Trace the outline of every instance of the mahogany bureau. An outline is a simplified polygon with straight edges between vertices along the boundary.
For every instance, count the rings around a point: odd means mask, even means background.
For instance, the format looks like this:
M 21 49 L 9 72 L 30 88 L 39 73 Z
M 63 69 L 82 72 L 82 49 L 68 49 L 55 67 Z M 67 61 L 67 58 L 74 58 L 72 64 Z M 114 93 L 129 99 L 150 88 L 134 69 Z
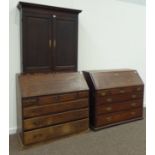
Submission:
M 89 125 L 88 124 L 88 87 L 86 82 L 82 74 L 78 72 L 74 73 L 57 73 L 53 74 L 49 73 L 21 74 L 17 76 L 18 92 L 18 132 L 20 133 L 23 144 L 26 145 L 47 140 L 48 139 L 56 139 L 60 137 L 69 135 L 87 130 Z
M 83 72 L 90 89 L 90 127 L 95 130 L 127 122 L 136 120 L 144 118 L 143 117 L 143 93 L 144 87 L 143 83 L 136 70 L 115 70 L 111 71 L 85 71 Z

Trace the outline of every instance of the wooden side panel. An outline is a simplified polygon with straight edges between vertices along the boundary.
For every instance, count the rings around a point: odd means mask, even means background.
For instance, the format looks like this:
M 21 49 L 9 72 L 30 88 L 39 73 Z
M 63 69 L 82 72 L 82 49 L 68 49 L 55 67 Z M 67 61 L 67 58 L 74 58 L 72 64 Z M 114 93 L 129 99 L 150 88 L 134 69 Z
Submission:
M 77 110 L 65 112 L 56 114 L 43 116 L 31 118 L 29 119 L 25 119 L 24 122 L 24 129 L 27 130 L 35 129 L 37 128 L 44 127 L 57 124 L 61 123 L 70 122 L 68 121 L 73 121 L 81 119 L 88 118 L 88 109 L 79 109 L 81 110 Z
M 16 93 L 17 107 L 17 132 L 20 136 L 23 140 L 23 121 L 22 106 L 21 91 L 19 83 L 19 76 L 17 73 L 16 78 Z
M 45 140 L 58 138 L 60 137 L 69 135 L 77 133 L 84 131 L 88 129 L 88 119 L 82 119 L 84 120 L 75 121 L 68 123 L 58 125 L 45 128 L 43 128 L 39 129 L 26 132 L 24 132 L 24 144 L 27 145 L 25 144 L 30 144 L 43 141 Z

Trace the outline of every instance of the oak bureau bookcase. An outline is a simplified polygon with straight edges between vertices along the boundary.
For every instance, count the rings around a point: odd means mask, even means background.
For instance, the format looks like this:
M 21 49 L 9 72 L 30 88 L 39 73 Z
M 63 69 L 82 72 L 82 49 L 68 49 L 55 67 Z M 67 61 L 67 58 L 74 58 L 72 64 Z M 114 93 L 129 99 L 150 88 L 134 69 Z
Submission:
M 50 6 L 19 2 L 18 7 L 20 11 L 21 27 L 21 41 L 22 69 L 23 73 L 17 75 L 17 95 L 18 99 L 17 106 L 17 111 L 18 133 L 20 134 L 23 144 L 26 145 L 32 144 L 50 139 L 55 139 L 88 130 L 89 125 L 88 106 L 88 87 L 83 75 L 77 71 L 77 54 L 78 32 L 78 15 L 82 10 L 69 9 Z
M 22 62 L 23 72 L 30 72 L 51 71 L 77 71 L 77 54 L 78 32 L 78 15 L 82 10 L 76 10 L 56 7 L 20 2 L 18 6 L 20 11 L 21 25 L 21 40 Z
M 89 86 L 90 90 L 90 106 L 89 104 L 90 110 L 90 127 L 95 130 L 115 125 L 120 124 L 131 121 L 138 120 L 143 118 L 143 97 L 144 85 L 141 79 L 136 70 L 107 70 L 103 71 L 84 71 L 85 78 Z

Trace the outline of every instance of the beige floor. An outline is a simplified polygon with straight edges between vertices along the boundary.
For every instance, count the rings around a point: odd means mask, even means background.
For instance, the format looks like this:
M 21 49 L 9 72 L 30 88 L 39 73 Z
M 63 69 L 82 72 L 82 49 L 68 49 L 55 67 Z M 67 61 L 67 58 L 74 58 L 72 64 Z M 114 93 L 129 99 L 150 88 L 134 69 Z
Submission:
M 67 138 L 66 138 L 52 142 L 49 142 L 45 144 L 39 145 L 34 146 L 26 149 L 22 149 L 18 142 L 16 135 L 14 135 L 10 136 L 10 155 L 144 155 L 146 154 L 145 149 L 145 119 L 143 120 L 137 121 L 105 129 L 95 132 L 92 131 L 87 133 L 84 133 Z

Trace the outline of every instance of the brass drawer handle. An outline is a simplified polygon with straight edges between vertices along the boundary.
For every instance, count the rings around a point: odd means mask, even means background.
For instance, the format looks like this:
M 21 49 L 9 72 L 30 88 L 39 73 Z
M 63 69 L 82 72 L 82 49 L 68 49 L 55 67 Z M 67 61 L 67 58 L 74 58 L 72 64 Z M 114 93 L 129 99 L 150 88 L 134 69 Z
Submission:
M 125 93 L 125 90 L 120 90 L 120 93 Z
M 107 101 L 108 102 L 112 102 L 112 98 L 108 98 Z
M 137 113 L 133 111 L 132 113 L 131 111 L 131 114 L 132 116 L 136 114 Z
M 111 121 L 112 119 L 112 117 L 106 117 L 107 122 L 108 121 Z
M 142 90 L 140 86 L 139 88 L 138 86 L 137 91 L 141 91 Z
M 137 105 L 137 103 L 131 103 L 131 107 L 132 105 L 133 107 Z
M 133 96 L 132 94 L 132 98 L 136 98 L 138 96 L 134 94 Z
M 108 111 L 111 111 L 112 109 L 112 107 L 106 107 L 107 112 Z
M 106 94 L 106 92 L 101 93 L 101 96 L 105 96 Z

